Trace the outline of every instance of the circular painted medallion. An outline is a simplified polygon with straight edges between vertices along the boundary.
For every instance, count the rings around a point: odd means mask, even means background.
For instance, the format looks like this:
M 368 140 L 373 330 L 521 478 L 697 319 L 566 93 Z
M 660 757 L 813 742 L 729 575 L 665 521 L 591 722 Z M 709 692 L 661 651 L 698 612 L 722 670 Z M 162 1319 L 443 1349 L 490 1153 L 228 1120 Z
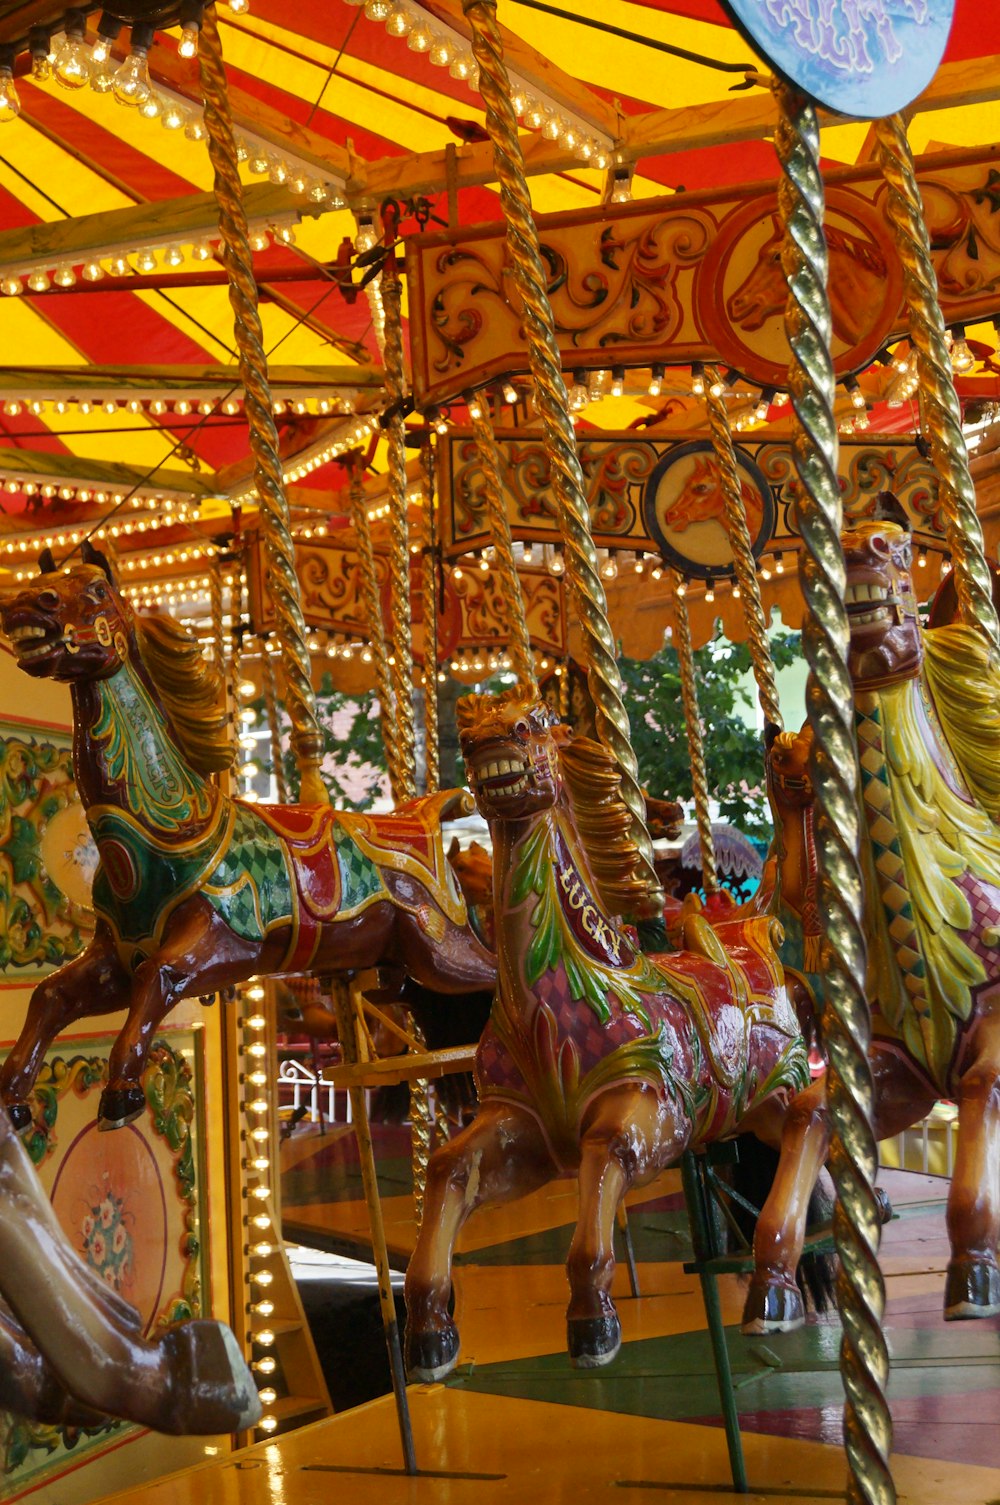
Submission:
M 724 8 L 761 57 L 815 102 L 841 114 L 868 120 L 902 110 L 927 87 L 940 65 L 948 41 L 954 13 L 954 0 L 722 0 Z
M 643 516 L 647 530 L 659 547 L 664 560 L 685 575 L 704 580 L 733 575 L 733 557 L 725 527 L 723 495 L 712 444 L 707 441 L 694 441 L 677 445 L 666 453 L 652 472 L 643 498 Z M 775 511 L 772 494 L 762 470 L 737 446 L 736 455 L 754 557 L 758 557 L 774 533 Z
M 782 231 L 776 194 L 753 195 L 738 211 L 726 217 L 719 234 L 696 274 L 694 294 L 697 321 L 723 361 L 760 386 L 785 386 L 790 356 L 784 322 L 787 289 L 781 262 Z M 883 217 L 877 208 L 852 189 L 833 187 L 827 194 L 826 219 L 832 328 L 831 350 L 837 375 L 847 375 L 868 365 L 897 327 L 902 297 L 902 268 Z

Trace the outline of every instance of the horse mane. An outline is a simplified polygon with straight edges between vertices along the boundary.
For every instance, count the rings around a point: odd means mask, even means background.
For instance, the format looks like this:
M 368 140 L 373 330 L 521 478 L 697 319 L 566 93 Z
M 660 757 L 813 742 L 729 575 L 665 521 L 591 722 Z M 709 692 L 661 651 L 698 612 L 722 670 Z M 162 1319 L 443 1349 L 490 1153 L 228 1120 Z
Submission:
M 629 912 L 646 894 L 645 884 L 640 874 L 640 852 L 631 834 L 632 825 L 631 814 L 620 794 L 620 773 L 610 752 L 596 740 L 582 737 L 560 743 L 558 750 L 562 775 L 569 794 L 575 821 L 600 898 L 610 914 Z
M 195 771 L 204 774 L 226 770 L 232 766 L 233 750 L 224 679 L 216 666 L 206 660 L 196 639 L 167 613 L 135 618 L 136 636 L 143 664 L 168 716 L 179 751 Z
M 981 632 L 971 627 L 955 623 L 923 632 L 925 674 L 945 736 L 974 798 L 986 810 L 994 824 L 1000 825 L 1000 666 Z

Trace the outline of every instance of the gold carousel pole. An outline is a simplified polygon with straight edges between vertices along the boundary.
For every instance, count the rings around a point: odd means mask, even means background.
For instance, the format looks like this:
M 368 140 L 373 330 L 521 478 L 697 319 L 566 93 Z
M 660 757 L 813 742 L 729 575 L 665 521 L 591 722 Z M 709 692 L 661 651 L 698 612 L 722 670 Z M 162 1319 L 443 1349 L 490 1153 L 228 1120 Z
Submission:
M 597 566 L 584 481 L 561 366 L 545 272 L 541 257 L 497 20 L 495 0 L 461 0 L 470 26 L 488 132 L 493 144 L 495 165 L 507 229 L 507 246 L 519 296 L 537 407 L 541 415 L 571 583 L 587 650 L 589 687 L 597 712 L 597 734 L 613 755 L 621 775 L 621 794 L 631 814 L 633 836 L 641 855 L 649 909 L 660 913 L 664 894 L 653 867 L 653 855 L 617 661 L 615 640 L 608 621 L 606 597 Z
M 842 504 L 837 473 L 838 440 L 834 411 L 835 379 L 830 351 L 831 325 L 818 123 L 815 107 L 788 85 L 778 85 L 779 122 L 775 143 L 783 174 L 778 197 L 784 228 L 782 259 L 789 292 L 785 322 L 791 351 L 789 385 L 795 418 L 794 459 L 802 490 L 797 516 L 804 547 L 800 575 L 807 610 L 803 626 L 803 647 L 811 670 L 806 705 L 814 736 L 810 770 L 815 796 L 816 841 L 825 935 L 823 965 L 826 981 L 823 1035 L 828 1057 L 828 1099 L 833 1135 L 831 1165 L 838 1192 L 834 1226 L 841 1267 L 837 1296 L 843 1326 L 841 1369 L 846 1394 L 845 1443 L 851 1472 L 847 1498 L 857 1505 L 889 1505 L 896 1497 L 889 1465 L 891 1419 L 885 1393 L 889 1359 L 882 1326 L 885 1296 L 878 1260 L 880 1221 L 873 1186 L 878 1161 L 872 1126 L 872 1081 L 868 1055 L 872 1023 L 865 991 L 866 957 L 860 860 L 860 779 L 853 719 L 854 693 L 847 662 L 849 633 L 844 601 L 845 571 L 841 542 Z
M 938 482 L 961 617 L 966 624 L 978 628 L 1000 655 L 1000 632 L 964 436 L 960 401 L 957 395 L 920 192 L 904 120 L 897 114 L 875 121 L 878 160 L 888 189 L 886 207 L 904 274 L 904 297 L 909 315 L 909 338 L 915 352 L 921 410 Z
M 224 258 L 235 319 L 235 334 L 267 559 L 292 726 L 292 743 L 300 775 L 302 802 L 326 805 L 330 798 L 320 775 L 323 741 L 317 718 L 295 555 L 271 399 L 255 281 L 225 75 L 214 5 L 207 5 L 203 17 L 199 50 L 209 152 L 214 171 Z
M 711 823 L 702 727 L 699 709 L 691 632 L 684 583 L 676 576 L 673 603 L 676 628 L 676 646 L 679 662 L 682 697 L 702 866 L 703 885 L 706 895 L 716 892 L 719 887 Z
M 440 786 L 440 757 L 438 703 L 438 610 L 435 512 L 436 500 L 434 450 L 429 437 L 421 449 L 421 463 L 424 479 L 424 518 L 422 583 L 424 630 L 424 696 L 426 793 L 436 792 Z
M 736 454 L 728 414 L 717 371 L 708 368 L 705 373 L 705 399 L 715 457 L 720 476 L 724 501 L 724 523 L 733 556 L 735 572 L 748 631 L 748 643 L 760 702 L 766 722 L 779 729 L 783 727 L 773 663 L 767 632 L 767 625 L 742 495 Z
M 369 521 L 362 480 L 362 466 L 356 457 L 351 466 L 349 489 L 351 512 L 359 556 L 361 592 L 374 665 L 380 714 L 380 723 L 393 799 L 397 804 L 402 797 L 399 785 L 399 772 L 396 759 L 394 699 Z
M 513 545 L 500 473 L 500 461 L 493 427 L 487 408 L 487 396 L 480 392 L 470 410 L 479 459 L 483 474 L 491 539 L 495 553 L 495 565 L 501 593 L 506 604 L 510 631 L 510 654 L 512 667 L 519 684 L 537 697 L 538 689 L 521 585 L 514 558 Z
M 268 724 L 272 766 L 278 803 L 285 804 L 288 800 L 288 793 L 284 770 L 274 665 L 272 656 L 267 650 L 266 640 L 259 639 L 262 658 L 262 680 L 266 713 L 268 718 Z
M 401 285 L 394 254 L 390 249 L 383 268 L 381 284 L 385 316 L 385 381 L 389 414 L 386 426 L 388 450 L 390 552 L 389 557 L 391 614 L 393 635 L 391 662 L 395 712 L 394 741 L 398 783 L 397 800 L 409 800 L 416 796 L 414 719 L 413 712 L 413 668 L 409 560 L 408 489 L 406 470 L 405 422 L 401 406 L 404 393 L 404 381 L 401 312 Z M 395 225 L 387 233 L 395 236 Z
M 225 667 L 224 600 L 222 555 L 216 553 L 209 575 L 210 617 L 211 621 L 213 656 L 220 674 L 224 676 Z

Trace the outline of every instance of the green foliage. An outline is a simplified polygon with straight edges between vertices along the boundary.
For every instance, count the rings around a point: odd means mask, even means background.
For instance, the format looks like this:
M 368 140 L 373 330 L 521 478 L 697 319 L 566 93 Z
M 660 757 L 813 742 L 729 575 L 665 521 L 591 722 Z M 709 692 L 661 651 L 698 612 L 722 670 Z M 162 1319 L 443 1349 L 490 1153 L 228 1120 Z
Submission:
M 752 661 L 746 644 L 731 644 L 720 633 L 713 641 L 695 652 L 699 707 L 703 727 L 709 788 L 719 805 L 720 816 L 750 836 L 768 840 L 771 827 L 763 785 L 763 751 L 760 734 L 744 720 L 739 710 L 754 705 L 754 690 L 746 685 Z M 619 659 L 641 781 L 653 797 L 691 800 L 692 788 L 677 652 L 667 647 L 649 661 Z M 799 658 L 799 635 L 780 631 L 770 638 L 776 668 L 787 668 Z
M 327 674 L 317 694 L 317 714 L 324 741 L 321 771 L 334 803 L 343 808 L 361 810 L 369 805 L 387 771 L 377 702 L 374 693 L 350 694 L 335 691 Z M 291 723 L 283 705 L 281 711 L 281 736 L 284 771 L 290 799 L 295 800 L 298 792 L 298 775 L 290 745 Z M 270 772 L 270 742 L 266 739 L 259 742 L 254 757 L 262 769 Z M 259 725 L 266 725 L 266 710 L 261 699 L 255 705 Z

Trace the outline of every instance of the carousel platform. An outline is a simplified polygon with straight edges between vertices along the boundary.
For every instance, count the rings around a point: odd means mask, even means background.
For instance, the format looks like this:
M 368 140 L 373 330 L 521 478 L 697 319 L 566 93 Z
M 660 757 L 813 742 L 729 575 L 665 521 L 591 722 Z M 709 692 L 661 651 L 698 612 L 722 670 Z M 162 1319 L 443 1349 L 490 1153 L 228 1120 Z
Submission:
M 457 1314 L 463 1337 L 461 1366 L 446 1384 L 410 1387 L 419 1478 L 403 1474 L 392 1399 L 386 1397 L 278 1439 L 113 1497 L 146 1505 L 326 1505 L 332 1498 L 383 1505 L 457 1505 L 472 1501 L 597 1502 L 674 1500 L 689 1505 L 717 1505 L 733 1499 L 713 1368 L 697 1279 L 682 1272 L 687 1240 L 677 1180 L 671 1172 L 633 1201 L 630 1213 L 643 1296 L 631 1299 L 623 1267 L 615 1278 L 626 1343 L 615 1364 L 593 1374 L 572 1371 L 562 1349 L 566 1289 L 562 1262 L 575 1209 L 575 1189 L 568 1183 L 482 1218 L 465 1243 L 456 1278 Z M 886 1330 L 893 1358 L 894 1468 L 900 1499 L 912 1505 L 993 1505 L 1000 1493 L 1000 1320 L 945 1325 L 941 1317 L 944 1261 L 943 1179 L 893 1170 L 884 1177 L 898 1215 L 886 1231 L 882 1253 L 888 1292 Z M 736 1327 L 742 1297 L 735 1276 L 719 1280 L 751 1489 L 748 1500 L 801 1502 L 843 1498 L 845 1466 L 840 1440 L 839 1325 L 832 1319 L 812 1319 L 803 1331 L 783 1338 L 743 1340 Z M 363 1207 L 348 1196 L 316 1205 L 339 1210 L 327 1216 L 329 1240 L 360 1238 Z M 388 1199 L 394 1246 L 401 1257 L 410 1237 L 402 1190 Z M 310 1159 L 304 1139 L 292 1157 L 302 1169 Z M 328 1160 L 331 1146 L 313 1141 L 312 1155 Z

